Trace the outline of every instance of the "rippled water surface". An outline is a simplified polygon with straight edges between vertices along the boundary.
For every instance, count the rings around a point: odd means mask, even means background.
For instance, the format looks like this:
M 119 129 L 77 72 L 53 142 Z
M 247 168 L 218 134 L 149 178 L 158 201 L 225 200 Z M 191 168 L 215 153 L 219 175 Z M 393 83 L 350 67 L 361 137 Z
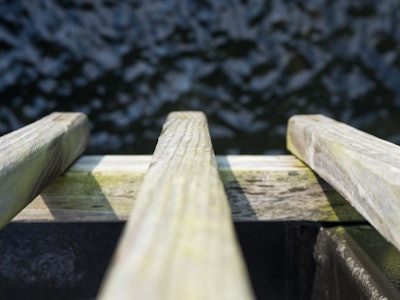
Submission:
M 286 122 L 291 115 L 301 113 L 322 113 L 394 142 L 400 143 L 399 117 L 400 93 L 400 2 L 396 0 L 384 1 L 313 0 L 305 1 L 221 1 L 153 1 L 57 1 L 53 0 L 31 1 L 14 0 L 0 2 L 0 133 L 4 134 L 55 110 L 85 112 L 92 122 L 92 141 L 88 153 L 151 153 L 167 113 L 174 110 L 202 110 L 207 114 L 214 145 L 217 153 L 283 153 L 285 149 Z

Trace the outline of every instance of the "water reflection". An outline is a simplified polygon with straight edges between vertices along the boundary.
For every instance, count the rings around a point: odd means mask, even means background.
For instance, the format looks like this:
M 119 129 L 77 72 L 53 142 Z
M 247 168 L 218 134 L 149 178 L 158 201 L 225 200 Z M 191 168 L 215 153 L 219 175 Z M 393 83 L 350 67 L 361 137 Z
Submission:
M 376 1 L 325 1 L 321 0 L 295 1 L 278 0 L 220 1 L 171 0 L 165 1 L 56 1 L 52 0 L 30 1 L 2 1 L 0 7 L 0 133 L 6 133 L 54 110 L 81 111 L 88 114 L 93 126 L 90 153 L 152 153 L 166 114 L 172 110 L 194 109 L 203 110 L 208 116 L 216 153 L 282 153 L 285 148 L 286 120 L 292 115 L 298 113 L 323 113 L 400 144 L 400 135 L 397 130 L 400 101 L 400 33 L 396 28 L 400 21 L 400 3 L 394 0 Z

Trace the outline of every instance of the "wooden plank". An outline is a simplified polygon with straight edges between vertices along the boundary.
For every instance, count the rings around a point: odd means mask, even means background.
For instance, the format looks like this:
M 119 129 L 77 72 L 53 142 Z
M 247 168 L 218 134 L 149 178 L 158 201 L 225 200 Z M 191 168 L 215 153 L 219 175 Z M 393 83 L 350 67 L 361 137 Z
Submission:
M 0 139 L 0 228 L 4 226 L 48 185 L 51 180 L 62 173 L 86 148 L 89 138 L 89 124 L 86 116 L 80 113 L 53 113 L 38 121 L 18 130 L 3 136 Z
M 311 221 L 334 222 L 342 221 L 351 222 L 364 220 L 341 196 L 300 161 L 293 156 L 222 156 L 218 158 L 220 172 L 231 207 L 233 219 L 237 221 L 284 221 Z
M 228 202 L 218 172 L 205 117 L 202 113 L 192 112 L 171 113 L 165 124 L 150 165 L 137 198 L 136 204 L 117 249 L 100 293 L 99 299 L 251 299 L 252 295 L 243 260 L 234 233 Z
M 323 178 L 342 194 L 386 239 L 400 249 L 400 148 L 393 144 L 321 115 L 299 115 L 291 118 L 288 125 L 287 146 L 290 151 L 304 161 Z
M 232 217 L 234 221 L 285 221 L 358 222 L 364 220 L 346 200 L 329 185 L 325 183 L 298 159 L 291 155 L 269 156 L 257 156 L 240 155 L 236 156 L 216 156 L 220 176 L 223 182 L 231 208 Z M 30 204 L 13 219 L 14 222 L 49 222 L 114 221 L 127 220 L 133 207 L 139 189 L 151 160 L 151 156 L 120 155 L 122 156 L 105 155 L 107 156 L 83 156 L 61 176 L 57 178 Z
M 77 160 L 65 173 L 54 180 L 42 193 L 14 218 L 12 222 L 100 222 L 128 220 L 145 173 L 150 163 L 151 156 L 117 156 L 108 155 L 104 156 L 84 156 Z

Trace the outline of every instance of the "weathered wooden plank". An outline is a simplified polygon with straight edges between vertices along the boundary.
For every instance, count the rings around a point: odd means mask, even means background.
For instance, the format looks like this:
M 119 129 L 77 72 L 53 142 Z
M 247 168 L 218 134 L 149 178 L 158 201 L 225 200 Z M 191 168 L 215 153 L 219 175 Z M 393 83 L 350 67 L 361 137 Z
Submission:
M 112 264 L 100 293 L 100 299 L 248 299 L 252 296 L 243 260 L 234 233 L 228 202 L 218 172 L 205 117 L 202 113 L 192 112 L 171 113 L 165 124 L 150 165 L 137 198 L 134 209 L 126 227 L 113 259 Z
M 51 180 L 62 173 L 86 148 L 89 138 L 89 125 L 86 116 L 80 113 L 53 113 L 38 121 L 18 130 L 3 136 L 0 139 L 0 228 L 4 226 L 48 185 Z
M 107 156 L 84 156 L 77 160 L 65 173 L 54 180 L 42 193 L 14 218 L 13 222 L 85 222 L 114 221 L 127 220 L 132 210 L 136 197 L 152 156 L 131 156 L 127 155 L 121 156 L 105 155 Z
M 304 161 L 315 171 L 335 188 L 390 242 L 391 242 L 400 250 L 400 148 L 393 144 L 321 115 L 299 115 L 291 118 L 288 125 L 287 146 L 290 151 Z
M 298 221 L 316 221 L 331 222 L 344 221 L 348 222 L 364 220 L 341 196 L 300 161 L 293 156 L 222 156 L 218 158 L 220 174 L 224 184 L 231 207 L 233 219 L 237 221 L 254 221 L 258 220 L 267 221 L 275 220 Z
M 234 221 L 275 221 L 279 220 L 296 221 L 348 222 L 364 220 L 346 200 L 329 185 L 325 183 L 298 159 L 291 155 L 271 156 L 254 156 L 241 155 L 237 156 L 217 156 L 218 169 L 231 207 L 231 211 Z M 59 222 L 102 221 L 112 221 L 127 220 L 133 207 L 138 191 L 151 160 L 151 156 L 135 156 L 131 155 L 117 156 L 107 155 L 105 156 L 83 156 L 75 163 L 61 176 L 55 179 L 37 198 L 15 217 L 13 221 L 26 222 L 55 221 Z

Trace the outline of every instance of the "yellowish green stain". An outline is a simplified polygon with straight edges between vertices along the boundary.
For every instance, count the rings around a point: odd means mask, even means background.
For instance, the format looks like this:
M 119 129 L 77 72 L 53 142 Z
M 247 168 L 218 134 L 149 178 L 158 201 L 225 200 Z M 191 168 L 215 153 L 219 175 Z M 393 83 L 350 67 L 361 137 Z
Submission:
M 124 212 L 128 214 L 132 207 L 138 188 L 143 180 L 144 174 L 138 174 L 130 172 L 106 173 L 108 174 L 74 171 L 72 172 L 67 172 L 53 181 L 51 185 L 43 191 L 41 195 L 47 205 L 54 209 L 82 210 L 97 211 L 99 212 L 116 210 L 116 213 Z M 115 198 L 121 199 L 119 201 L 113 200 Z

